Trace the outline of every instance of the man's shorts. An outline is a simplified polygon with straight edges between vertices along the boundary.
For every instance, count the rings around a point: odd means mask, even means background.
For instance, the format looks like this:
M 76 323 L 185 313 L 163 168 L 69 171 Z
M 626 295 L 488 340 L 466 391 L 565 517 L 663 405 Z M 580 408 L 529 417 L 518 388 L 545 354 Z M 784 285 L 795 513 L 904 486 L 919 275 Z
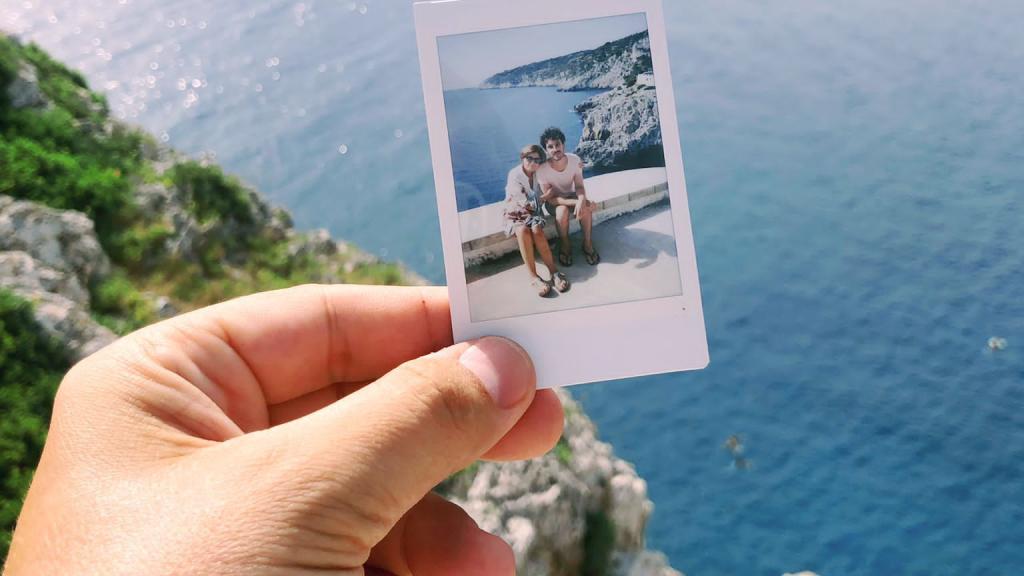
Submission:
M 555 218 L 557 206 L 549 202 L 545 202 L 544 207 L 545 214 Z M 575 209 L 568 207 L 570 212 L 569 214 L 570 220 L 575 218 Z M 596 203 L 588 199 L 588 203 L 592 210 L 596 208 Z M 563 197 L 565 198 L 574 200 L 578 198 L 574 193 L 573 195 Z

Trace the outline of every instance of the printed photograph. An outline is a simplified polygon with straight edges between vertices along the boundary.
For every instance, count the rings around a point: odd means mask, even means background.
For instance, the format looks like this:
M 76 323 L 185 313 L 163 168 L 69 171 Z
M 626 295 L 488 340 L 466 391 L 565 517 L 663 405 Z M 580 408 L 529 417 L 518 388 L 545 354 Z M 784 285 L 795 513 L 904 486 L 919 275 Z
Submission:
M 438 46 L 470 310 L 472 322 L 681 295 L 681 288 L 651 50 L 646 16 L 637 14 L 439 37 Z

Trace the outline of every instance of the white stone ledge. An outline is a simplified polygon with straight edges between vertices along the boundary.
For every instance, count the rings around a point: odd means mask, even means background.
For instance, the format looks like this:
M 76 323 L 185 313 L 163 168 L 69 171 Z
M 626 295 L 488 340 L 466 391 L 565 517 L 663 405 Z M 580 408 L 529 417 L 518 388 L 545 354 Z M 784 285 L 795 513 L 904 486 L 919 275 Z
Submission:
M 598 204 L 593 217 L 595 226 L 610 219 L 637 211 L 668 198 L 667 176 L 664 168 L 648 168 L 620 172 L 587 178 L 585 182 L 588 198 Z M 464 265 L 469 268 L 519 250 L 516 238 L 506 236 L 503 214 L 503 202 L 498 202 L 459 213 Z M 557 236 L 557 229 L 550 217 L 544 231 L 549 239 Z M 575 219 L 570 222 L 570 234 L 579 232 L 579 225 Z

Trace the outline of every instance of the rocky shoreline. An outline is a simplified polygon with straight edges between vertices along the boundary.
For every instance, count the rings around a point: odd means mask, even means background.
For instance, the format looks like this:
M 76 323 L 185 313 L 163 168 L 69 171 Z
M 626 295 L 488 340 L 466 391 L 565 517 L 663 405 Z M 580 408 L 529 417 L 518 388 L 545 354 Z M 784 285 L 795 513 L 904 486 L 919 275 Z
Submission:
M 564 91 L 601 89 L 606 91 L 588 99 L 574 108 L 583 122 L 584 131 L 575 149 L 589 172 L 596 174 L 631 169 L 664 166 L 664 156 L 649 37 L 645 31 L 596 48 L 530 64 L 496 74 L 483 82 L 480 89 L 493 89 L 527 87 L 551 87 Z
M 539 458 L 527 461 L 503 463 L 483 462 L 443 484 L 439 490 L 460 505 L 486 530 L 503 537 L 515 551 L 518 573 L 530 575 L 566 576 L 587 575 L 627 576 L 683 576 L 671 567 L 663 554 L 645 548 L 645 528 L 655 506 L 647 497 L 646 481 L 639 477 L 632 465 L 615 456 L 610 445 L 598 440 L 595 426 L 564 390 L 558 390 L 565 409 L 565 426 L 563 436 L 554 450 Z

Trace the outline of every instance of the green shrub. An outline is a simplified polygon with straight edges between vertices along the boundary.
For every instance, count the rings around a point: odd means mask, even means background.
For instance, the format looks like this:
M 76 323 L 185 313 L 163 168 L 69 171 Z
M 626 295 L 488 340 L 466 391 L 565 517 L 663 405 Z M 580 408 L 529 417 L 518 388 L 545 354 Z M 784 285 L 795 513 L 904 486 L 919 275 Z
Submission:
M 36 45 L 22 46 L 5 36 L 0 36 L 0 87 L 5 87 L 14 76 L 22 60 L 35 65 L 40 88 L 52 105 L 45 109 L 15 109 L 0 101 L 0 193 L 41 203 L 55 208 L 80 210 L 94 220 L 101 242 L 106 246 L 125 224 L 133 220 L 134 205 L 130 189 L 131 178 L 141 168 L 143 135 L 138 131 L 109 121 L 104 97 L 89 91 L 82 75 L 53 60 Z
M 605 576 L 610 573 L 611 559 L 615 543 L 615 525 L 605 512 L 599 511 L 586 514 L 586 526 L 584 538 L 584 557 L 581 576 Z
M 162 263 L 167 256 L 166 242 L 173 236 L 174 232 L 171 227 L 161 222 L 150 224 L 138 224 L 118 232 L 111 237 L 106 249 L 112 260 L 134 272 L 147 272 Z
M 34 141 L 52 150 L 74 154 L 103 167 L 118 169 L 126 173 L 133 173 L 141 169 L 144 136 L 135 129 L 116 123 L 110 125 L 109 130 L 81 125 L 72 112 L 62 107 L 54 107 L 45 109 L 0 109 L 0 129 L 7 140 L 12 140 L 19 137 Z
M 559 438 L 559 439 L 553 451 L 557 459 L 563 464 L 567 466 L 571 464 L 572 456 L 572 451 L 570 446 L 564 435 Z
M 122 335 L 142 327 L 156 320 L 156 316 L 150 301 L 142 295 L 133 283 L 122 272 L 115 272 L 92 291 L 91 306 L 95 319 L 115 332 Z
M 346 282 L 360 284 L 383 285 L 391 285 L 400 284 L 404 277 L 401 269 L 397 264 L 382 262 L 373 262 L 359 265 L 355 267 L 346 279 Z
M 207 166 L 195 161 L 186 161 L 175 165 L 169 172 L 171 178 L 175 185 L 183 194 L 190 212 L 202 223 L 218 220 L 222 221 L 231 220 L 250 225 L 254 220 L 248 193 L 236 179 L 228 176 L 217 166 Z
M 4 108 L 9 105 L 6 88 L 16 75 L 19 65 L 18 47 L 8 38 L 0 34 L 0 109 Z
M 76 119 L 100 124 L 107 118 L 109 111 L 105 98 L 90 91 L 84 77 L 78 72 L 70 69 L 61 63 L 53 59 L 35 43 L 21 47 L 21 56 L 36 67 L 40 89 L 51 102 L 73 114 Z
M 41 203 L 59 209 L 71 209 L 83 212 L 94 220 L 101 241 L 107 237 L 128 218 L 133 203 L 129 186 L 118 170 L 101 166 L 84 158 L 67 153 L 51 150 L 35 141 L 19 137 L 12 141 L 0 140 L 0 193 Z
M 0 289 L 0 412 L 3 416 L 0 420 L 0 558 L 6 557 L 14 524 L 45 441 L 53 400 L 57 387 L 69 361 L 62 349 L 44 335 L 34 320 L 30 304 L 7 291 Z

